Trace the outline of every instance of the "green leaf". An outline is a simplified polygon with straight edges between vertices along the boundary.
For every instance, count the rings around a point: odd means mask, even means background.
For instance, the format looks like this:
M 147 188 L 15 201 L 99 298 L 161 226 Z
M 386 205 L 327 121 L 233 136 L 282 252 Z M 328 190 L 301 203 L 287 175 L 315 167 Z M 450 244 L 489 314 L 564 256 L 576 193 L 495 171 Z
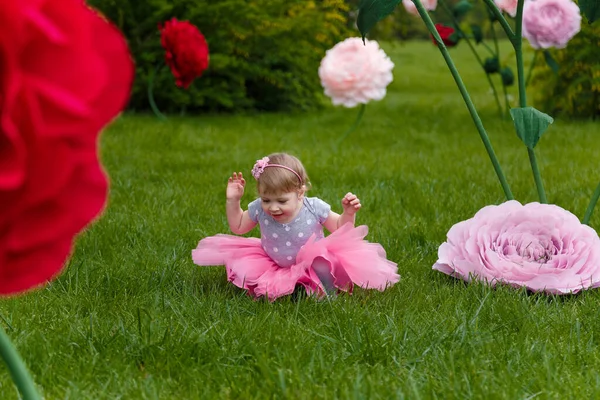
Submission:
M 528 148 L 532 149 L 535 147 L 543 133 L 547 130 L 548 126 L 553 122 L 553 118 L 546 114 L 532 107 L 527 107 L 523 108 L 512 108 L 510 111 L 516 130 L 517 135 L 524 143 Z
M 375 24 L 393 12 L 396 7 L 400 2 L 400 0 L 361 0 L 358 13 L 357 22 L 358 29 L 361 33 L 363 40 L 368 32 L 372 29 Z
M 498 58 L 496 57 L 489 57 L 485 59 L 483 67 L 486 73 L 490 74 L 493 73 L 499 72 L 500 68 L 500 64 Z
M 552 56 L 548 50 L 544 50 L 543 52 L 545 60 L 547 64 L 552 70 L 555 74 L 558 74 L 559 68 L 559 66 L 555 59 Z
M 513 85 L 514 81 L 514 73 L 513 73 L 511 68 L 507 66 L 503 68 L 500 71 L 501 78 L 504 86 L 509 86 Z
M 589 24 L 592 24 L 595 20 L 600 19 L 600 0 L 579 0 L 579 6 L 581 10 L 588 20 Z
M 455 18 L 459 19 L 461 18 L 473 8 L 473 5 L 467 0 L 460 0 L 459 2 L 454 5 L 453 10 L 452 10 L 455 17 Z
M 471 26 L 470 24 L 472 34 L 477 44 L 481 43 L 483 39 L 483 35 L 481 27 L 478 25 L 472 24 Z

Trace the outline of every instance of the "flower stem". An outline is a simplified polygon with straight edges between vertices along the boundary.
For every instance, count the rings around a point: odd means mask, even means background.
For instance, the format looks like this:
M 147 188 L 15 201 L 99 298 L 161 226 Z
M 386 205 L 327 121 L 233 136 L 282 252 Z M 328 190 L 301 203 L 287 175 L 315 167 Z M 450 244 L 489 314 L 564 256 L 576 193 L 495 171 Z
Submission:
M 495 55 L 498 60 L 500 60 L 500 51 L 497 37 L 494 26 L 494 20 L 490 18 L 490 27 L 496 51 Z M 505 103 L 506 114 L 502 116 L 510 118 L 510 107 L 508 99 L 508 94 L 506 85 L 503 79 L 500 80 L 502 84 Z
M 424 8 L 420 0 L 413 0 L 414 3 L 420 15 L 424 21 L 428 29 L 433 36 L 448 66 L 468 109 L 483 142 L 505 194 L 506 198 L 511 201 L 514 197 L 507 182 L 496 156 L 486 131 L 472 101 L 460 76 L 452 60 L 448 51 L 434 25 L 428 13 Z
M 503 81 L 503 89 L 505 101 L 505 106 L 508 118 L 510 118 L 510 103 L 508 97 L 507 86 L 506 86 Z
M 525 83 L 525 87 L 527 87 L 529 83 L 530 79 L 532 75 L 533 70 L 536 63 L 537 57 L 539 53 L 539 52 L 537 49 L 534 53 L 533 59 L 532 59 L 530 67 L 528 73 Z
M 524 74 L 524 65 L 522 47 L 522 21 L 524 0 L 518 0 L 515 30 L 515 34 L 511 41 L 515 51 L 516 56 L 518 80 L 519 94 L 519 106 L 522 108 L 527 107 L 526 88 L 526 84 Z M 541 203 L 548 203 L 536 158 L 535 152 L 532 148 L 528 148 L 528 153 L 534 179 L 537 189 L 539 197 Z
M 599 184 L 596 189 L 592 197 L 585 213 L 584 217 L 582 221 L 583 224 L 589 225 L 589 221 L 591 217 L 591 215 L 597 202 L 600 197 L 600 184 Z
M 338 145 L 342 143 L 349 134 L 353 132 L 357 128 L 361 121 L 366 108 L 366 104 L 361 104 L 361 106 L 354 122 L 345 132 L 338 141 Z
M 527 103 L 525 86 L 524 71 L 524 66 L 522 48 L 522 17 L 524 0 L 518 0 L 516 19 L 515 34 L 511 41 L 515 51 L 517 67 L 519 95 L 519 101 L 520 107 L 526 107 Z
M 152 110 L 158 118 L 160 120 L 164 121 L 168 118 L 164 114 L 160 112 L 155 102 L 153 94 L 154 82 L 156 74 L 159 70 L 161 66 L 158 66 L 150 71 L 150 75 L 148 81 L 148 97 L 150 105 Z
M 22 396 L 23 399 L 28 400 L 40 400 L 41 398 L 29 373 L 26 367 L 3 328 L 0 325 L 0 354 L 7 366 L 14 382 Z
M 484 71 L 484 64 L 480 57 L 475 48 L 469 39 L 467 35 L 461 30 L 460 25 L 454 14 L 449 8 L 446 3 L 442 0 L 441 2 L 442 6 L 450 18 L 452 19 L 455 29 L 460 33 L 460 37 L 464 39 L 467 44 L 476 58 L 481 67 L 486 74 L 486 77 L 494 95 L 499 114 L 502 119 L 503 116 L 503 112 L 501 104 L 498 95 L 497 91 L 489 73 Z M 481 44 L 483 45 L 493 54 L 492 50 L 482 41 Z M 506 111 L 508 112 L 508 108 Z
M 496 56 L 496 54 L 493 49 L 489 47 L 486 43 L 482 41 L 481 44 L 487 49 L 491 56 Z
M 540 174 L 539 169 L 535 155 L 534 150 L 530 148 L 527 148 L 530 162 L 536 185 L 538 191 L 538 195 L 540 199 L 540 203 L 547 203 L 547 200 Z
M 495 53 L 496 57 L 500 58 L 499 47 L 497 37 L 494 27 L 494 20 L 490 21 L 490 28 L 494 43 L 495 47 Z

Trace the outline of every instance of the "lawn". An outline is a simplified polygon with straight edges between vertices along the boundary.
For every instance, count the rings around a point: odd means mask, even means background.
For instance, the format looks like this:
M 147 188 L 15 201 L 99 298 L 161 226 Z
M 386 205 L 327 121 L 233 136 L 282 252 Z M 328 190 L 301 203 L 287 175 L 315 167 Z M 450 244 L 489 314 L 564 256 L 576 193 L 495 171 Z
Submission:
M 385 46 L 395 63 L 394 80 L 385 99 L 368 105 L 361 125 L 338 147 L 337 142 L 359 110 L 328 107 L 322 111 L 308 114 L 273 114 L 172 116 L 164 123 L 149 115 L 124 115 L 106 130 L 101 139 L 101 156 L 111 182 L 110 199 L 102 217 L 77 239 L 72 259 L 60 277 L 44 288 L 0 302 L 0 317 L 46 399 L 256 399 L 279 398 L 308 399 L 471 398 L 502 399 L 595 397 L 600 391 L 599 290 L 561 297 L 533 294 L 504 287 L 492 288 L 456 280 L 431 269 L 450 226 L 475 214 L 480 208 L 505 200 L 481 141 L 439 52 L 429 41 Z M 340 199 L 348 190 L 358 194 L 364 204 L 357 221 L 370 227 L 369 240 L 381 243 L 400 270 L 401 282 L 384 292 L 356 290 L 353 295 L 322 302 L 309 298 L 254 301 L 228 282 L 223 267 L 196 267 L 189 253 L 203 236 L 229 232 L 224 211 L 226 178 L 233 171 L 243 171 L 247 177 L 255 160 L 273 151 L 289 151 L 305 162 L 313 187 L 308 195 L 321 197 L 340 213 Z M 598 123 L 556 119 L 536 149 L 549 201 L 570 210 L 581 219 L 599 179 Z M 526 150 L 514 133 L 511 121 L 499 119 L 486 79 L 466 46 L 451 50 L 486 127 L 515 197 L 522 202 L 538 201 Z M 5 371 L 0 377 L 0 398 L 17 398 L 16 391 Z M 242 201 L 244 207 L 257 193 L 251 183 Z M 596 210 L 590 225 L 600 227 L 600 210 Z M 510 56 L 505 42 L 503 55 Z

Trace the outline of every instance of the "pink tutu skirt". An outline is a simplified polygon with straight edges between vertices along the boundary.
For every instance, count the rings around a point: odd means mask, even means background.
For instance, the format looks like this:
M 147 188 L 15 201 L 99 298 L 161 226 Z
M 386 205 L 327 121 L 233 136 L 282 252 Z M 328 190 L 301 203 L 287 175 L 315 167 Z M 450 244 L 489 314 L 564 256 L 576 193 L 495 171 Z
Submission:
M 297 255 L 295 264 L 290 267 L 280 267 L 263 250 L 260 239 L 221 234 L 202 239 L 196 249 L 192 250 L 192 258 L 195 264 L 202 266 L 225 265 L 229 281 L 239 287 L 247 290 L 249 295 L 256 297 L 266 296 L 270 300 L 292 293 L 298 284 L 303 285 L 309 295 L 314 293 L 320 296 L 324 294 L 324 289 L 316 273 L 311 267 L 315 258 L 321 257 L 328 261 L 330 265 L 335 287 L 341 290 L 351 292 L 355 284 L 364 289 L 376 289 L 382 291 L 397 282 L 401 278 L 397 273 L 397 264 L 386 259 L 386 252 L 379 243 L 370 243 L 364 239 L 368 232 L 367 226 L 354 227 L 348 223 L 329 236 L 317 241 L 313 234 Z

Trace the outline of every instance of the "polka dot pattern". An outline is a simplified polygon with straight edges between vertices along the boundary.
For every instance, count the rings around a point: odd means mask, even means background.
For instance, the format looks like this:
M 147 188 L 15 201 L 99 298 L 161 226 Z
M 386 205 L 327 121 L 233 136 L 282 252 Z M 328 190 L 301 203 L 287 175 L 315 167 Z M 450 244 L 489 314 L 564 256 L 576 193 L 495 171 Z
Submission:
M 260 223 L 261 235 L 261 243 L 266 254 L 276 262 L 280 267 L 291 267 L 296 261 L 296 256 L 300 250 L 311 236 L 315 235 L 317 240 L 324 238 L 322 223 L 328 216 L 330 212 L 330 205 L 317 198 L 305 198 L 303 205 L 295 219 L 290 222 L 284 223 L 280 223 L 262 209 L 261 200 L 257 199 L 249 205 L 249 212 L 252 217 L 252 220 Z

